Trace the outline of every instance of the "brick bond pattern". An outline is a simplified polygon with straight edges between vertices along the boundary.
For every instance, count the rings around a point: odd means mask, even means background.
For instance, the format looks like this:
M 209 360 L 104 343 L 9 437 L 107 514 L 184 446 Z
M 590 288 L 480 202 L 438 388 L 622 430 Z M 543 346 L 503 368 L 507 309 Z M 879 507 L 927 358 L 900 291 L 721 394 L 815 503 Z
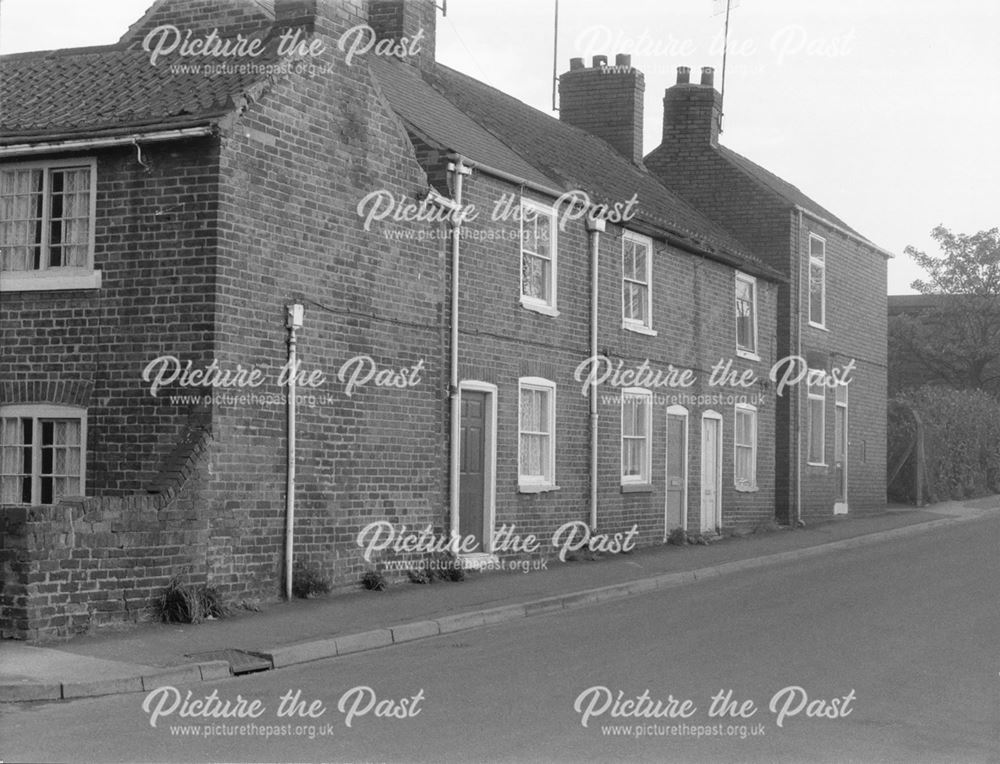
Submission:
M 855 358 L 858 366 L 850 386 L 849 418 L 848 499 L 851 512 L 879 511 L 885 503 L 886 339 L 886 264 L 882 254 L 803 214 L 801 222 L 797 213 L 728 160 L 715 147 L 716 130 L 712 115 L 719 96 L 712 88 L 693 85 L 679 85 L 668 89 L 663 104 L 670 123 L 664 126 L 664 143 L 645 158 L 646 166 L 670 188 L 736 235 L 764 260 L 789 277 L 789 284 L 779 287 L 777 301 L 777 357 L 795 354 L 800 331 L 803 357 L 817 354 L 831 365 L 842 365 Z M 826 468 L 797 463 L 797 420 L 805 438 L 807 401 L 804 388 L 784 396 L 778 404 L 776 442 L 776 501 L 779 518 L 787 520 L 795 515 L 797 471 L 801 470 L 801 514 L 805 519 L 830 516 L 835 494 L 832 461 L 835 396 L 829 390 L 826 400 Z M 809 231 L 826 238 L 827 286 L 827 330 L 817 329 L 807 324 Z
M 62 402 L 88 406 L 88 497 L 53 506 L 3 509 L 3 637 L 64 636 L 105 621 L 142 618 L 149 600 L 175 573 L 217 586 L 228 596 L 274 598 L 279 594 L 283 560 L 286 415 L 282 402 L 172 404 L 170 393 L 211 392 L 170 387 L 153 398 L 139 376 L 148 360 L 169 353 L 202 368 L 214 359 L 225 368 L 257 366 L 268 374 L 259 394 L 279 394 L 273 379 L 286 360 L 285 305 L 299 301 L 307 309 L 297 348 L 303 369 L 326 372 L 316 405 L 299 405 L 296 549 L 299 558 L 328 572 L 340 583 L 354 582 L 367 566 L 353 539 L 372 520 L 447 530 L 449 260 L 443 226 L 420 225 L 425 239 L 388 240 L 380 223 L 366 232 L 354 208 L 363 195 L 381 187 L 413 199 L 429 184 L 405 129 L 382 100 L 365 66 L 334 60 L 333 72 L 282 77 L 258 87 L 215 137 L 144 148 L 148 171 L 138 166 L 131 148 L 98 151 L 97 247 L 94 258 L 105 282 L 98 292 L 4 294 L 0 402 Z M 517 238 L 465 241 L 461 293 L 460 377 L 495 383 L 498 388 L 497 523 L 545 536 L 566 520 L 586 520 L 589 465 L 588 405 L 572 372 L 589 353 L 589 255 L 585 227 L 577 221 L 559 233 L 559 317 L 542 316 L 520 307 Z M 688 394 L 720 392 L 705 385 L 712 363 L 735 356 L 734 270 L 656 243 L 653 270 L 653 324 L 657 338 L 624 331 L 621 327 L 621 230 L 610 225 L 600 247 L 599 349 L 630 368 L 648 359 L 653 368 L 692 367 L 702 382 Z M 638 524 L 642 544 L 662 541 L 665 494 L 665 408 L 654 405 L 651 491 L 623 494 L 619 485 L 619 406 L 601 403 L 598 530 L 617 533 Z M 550 378 L 558 387 L 556 492 L 517 493 L 517 378 L 528 375 Z M 730 525 L 773 518 L 776 428 L 774 391 L 764 385 L 758 423 L 758 492 L 737 492 L 733 486 L 733 406 L 711 406 L 723 415 L 723 520 Z M 405 390 L 365 386 L 349 397 L 335 375 L 342 362 L 361 354 L 395 370 L 425 361 L 420 383 Z M 782 290 L 758 279 L 759 362 L 735 362 L 763 378 L 782 348 L 775 331 Z M 689 528 L 698 528 L 700 415 L 709 406 L 689 405 Z M 483 210 L 518 188 L 476 173 L 466 181 L 467 200 Z M 316 28 L 330 40 L 363 20 L 361 3 L 338 3 Z M 874 407 L 852 399 L 852 422 L 870 421 L 872 443 L 879 438 Z

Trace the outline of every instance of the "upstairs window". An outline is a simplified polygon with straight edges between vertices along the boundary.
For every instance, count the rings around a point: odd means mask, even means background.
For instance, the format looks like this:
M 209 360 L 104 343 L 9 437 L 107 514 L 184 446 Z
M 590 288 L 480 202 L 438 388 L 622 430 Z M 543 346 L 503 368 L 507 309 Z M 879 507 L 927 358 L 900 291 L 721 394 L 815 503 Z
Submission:
M 548 315 L 557 316 L 556 297 L 557 256 L 555 214 L 553 209 L 528 200 L 522 200 L 520 209 L 521 225 L 521 304 L 526 308 Z
M 809 324 L 821 328 L 825 328 L 826 284 L 825 239 L 810 233 L 809 245 Z
M 99 276 L 93 270 L 96 165 L 93 159 L 24 163 L 0 167 L 0 289 L 7 291 L 37 289 L 90 288 L 99 286 Z
M 757 359 L 757 331 L 756 280 L 752 277 L 737 272 L 735 283 L 736 330 L 737 340 L 737 355 Z
M 626 231 L 622 239 L 622 269 L 623 273 L 622 292 L 622 308 L 623 328 L 652 334 L 651 283 L 652 249 L 652 239 Z
M 85 410 L 77 407 L 42 405 L 13 405 L 0 407 L 0 504 L 55 504 L 62 496 L 83 496 L 85 484 L 85 463 L 86 421 Z

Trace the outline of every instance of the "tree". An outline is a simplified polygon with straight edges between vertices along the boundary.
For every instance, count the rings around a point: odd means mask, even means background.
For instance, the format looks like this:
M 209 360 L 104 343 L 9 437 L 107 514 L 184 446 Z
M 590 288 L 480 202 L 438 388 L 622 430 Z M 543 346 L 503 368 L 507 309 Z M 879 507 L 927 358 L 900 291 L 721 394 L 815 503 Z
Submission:
M 910 286 L 925 296 L 908 309 L 889 318 L 889 356 L 891 369 L 908 368 L 919 381 L 943 384 L 960 389 L 982 389 L 1000 395 L 1000 229 L 995 228 L 972 235 L 956 234 L 939 225 L 931 233 L 943 253 L 931 256 L 908 245 L 905 251 L 927 274 L 927 278 L 914 281 Z

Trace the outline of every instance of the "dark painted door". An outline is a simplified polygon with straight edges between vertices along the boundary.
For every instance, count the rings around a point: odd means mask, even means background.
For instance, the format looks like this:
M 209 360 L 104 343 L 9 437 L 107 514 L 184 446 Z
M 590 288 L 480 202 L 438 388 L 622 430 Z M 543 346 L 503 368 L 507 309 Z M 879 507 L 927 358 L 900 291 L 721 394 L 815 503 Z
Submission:
M 684 507 L 686 502 L 687 482 L 685 470 L 687 459 L 686 450 L 687 446 L 685 437 L 686 423 L 685 417 L 669 413 L 667 420 L 667 497 L 665 530 L 668 534 L 673 528 L 683 527 Z
M 474 551 L 485 551 L 483 543 L 485 478 L 484 474 L 485 426 L 486 393 L 463 390 L 461 396 L 461 455 L 459 533 L 463 540 L 471 535 L 478 541 Z M 472 552 L 471 544 L 464 547 Z

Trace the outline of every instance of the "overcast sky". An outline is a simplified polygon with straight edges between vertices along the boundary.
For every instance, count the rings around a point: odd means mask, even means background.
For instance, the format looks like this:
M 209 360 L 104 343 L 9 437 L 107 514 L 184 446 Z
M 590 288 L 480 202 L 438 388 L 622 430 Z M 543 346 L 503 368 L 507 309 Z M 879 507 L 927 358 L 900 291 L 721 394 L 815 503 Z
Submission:
M 957 232 L 970 233 L 1000 225 L 1000 140 L 1000 46 L 996 43 L 1000 2 L 990 0 L 732 0 L 722 142 L 793 183 L 864 235 L 898 256 L 889 265 L 889 293 L 906 293 L 920 271 L 902 252 L 908 244 L 937 253 L 928 232 L 939 223 Z M 716 66 L 716 86 L 720 85 L 722 13 L 717 13 L 718 0 L 561 0 L 557 68 L 566 71 L 570 57 L 631 53 L 633 65 L 645 72 L 645 151 L 656 148 L 662 127 L 662 93 L 674 80 L 677 65 L 691 66 L 693 80 L 701 66 Z M 553 0 L 447 0 L 447 17 L 438 16 L 438 60 L 552 114 Z M 151 4 L 152 0 L 0 0 L 0 53 L 111 43 Z

